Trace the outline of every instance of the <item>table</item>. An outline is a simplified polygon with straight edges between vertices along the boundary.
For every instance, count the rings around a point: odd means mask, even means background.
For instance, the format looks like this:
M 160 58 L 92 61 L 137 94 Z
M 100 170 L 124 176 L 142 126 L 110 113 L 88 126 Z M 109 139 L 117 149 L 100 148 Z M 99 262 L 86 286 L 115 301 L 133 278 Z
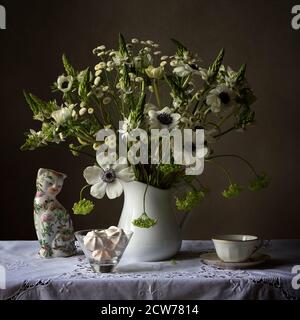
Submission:
M 81 252 L 75 256 L 67 258 L 44 259 L 38 258 L 38 241 L 0 241 L 0 265 L 2 272 L 6 269 L 6 289 L 0 289 L 0 299 L 22 300 L 43 299 L 139 299 L 157 300 L 162 299 L 300 299 L 300 290 L 292 287 L 292 280 L 296 275 L 291 272 L 294 265 L 299 265 L 298 272 L 300 272 L 300 240 L 272 240 L 271 245 L 265 252 L 273 257 L 269 262 L 250 270 L 226 270 L 204 264 L 199 260 L 199 254 L 213 251 L 213 245 L 211 241 L 183 241 L 182 249 L 173 260 L 153 263 L 130 263 L 121 260 L 116 273 L 106 274 L 99 274 L 93 273 Z M 294 285 L 300 282 L 295 277 Z

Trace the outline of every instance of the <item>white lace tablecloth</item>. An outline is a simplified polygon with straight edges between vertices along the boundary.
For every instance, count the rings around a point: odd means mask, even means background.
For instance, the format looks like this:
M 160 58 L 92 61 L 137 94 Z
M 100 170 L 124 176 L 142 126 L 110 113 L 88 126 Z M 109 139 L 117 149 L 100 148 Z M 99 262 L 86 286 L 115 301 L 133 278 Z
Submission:
M 0 289 L 0 299 L 115 299 L 213 299 L 300 299 L 300 290 L 293 289 L 292 280 L 295 275 L 291 273 L 293 266 L 300 265 L 300 240 L 273 240 L 270 247 L 265 251 L 273 258 L 260 267 L 246 270 L 226 270 L 203 264 L 199 258 L 199 254 L 213 251 L 212 241 L 184 241 L 182 248 L 178 255 L 171 261 L 129 264 L 121 260 L 116 273 L 106 274 L 97 274 L 92 271 L 81 252 L 77 256 L 66 258 L 42 259 L 37 255 L 38 249 L 38 241 L 0 241 L 0 266 L 2 270 L 6 269 L 6 289 Z

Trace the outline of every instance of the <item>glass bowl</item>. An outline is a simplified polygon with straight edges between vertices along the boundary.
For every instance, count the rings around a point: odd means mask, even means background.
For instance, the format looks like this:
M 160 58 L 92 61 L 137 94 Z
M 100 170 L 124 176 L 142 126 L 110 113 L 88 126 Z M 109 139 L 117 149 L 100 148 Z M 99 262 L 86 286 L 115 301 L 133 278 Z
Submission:
M 123 230 L 122 240 L 113 235 L 109 237 L 106 236 L 105 233 L 108 229 L 89 229 L 87 230 L 76 231 L 74 234 L 86 258 L 89 262 L 94 272 L 99 273 L 105 273 L 114 272 L 115 268 L 119 262 L 134 232 Z M 85 240 L 88 233 L 97 234 L 96 239 L 94 236 L 93 241 L 94 239 L 93 246 L 97 240 L 97 246 L 96 250 L 92 250 L 91 247 L 85 244 Z

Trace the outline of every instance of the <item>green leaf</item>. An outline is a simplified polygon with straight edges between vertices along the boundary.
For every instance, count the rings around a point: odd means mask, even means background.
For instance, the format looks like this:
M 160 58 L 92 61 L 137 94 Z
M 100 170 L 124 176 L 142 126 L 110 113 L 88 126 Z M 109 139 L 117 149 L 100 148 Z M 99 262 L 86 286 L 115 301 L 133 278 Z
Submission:
M 238 85 L 245 79 L 246 67 L 247 67 L 246 64 L 243 64 L 239 70 L 236 76 L 236 84 Z
M 243 109 L 242 110 L 239 114 L 238 113 L 237 120 L 235 126 L 237 129 L 241 128 L 243 129 L 251 124 L 255 121 L 255 112 L 249 108 L 247 107 Z
M 26 93 L 24 90 L 24 96 L 26 101 L 30 107 L 32 111 L 34 116 L 32 117 L 36 120 L 43 121 L 46 119 L 44 118 L 49 119 L 51 117 L 51 113 L 55 110 L 57 110 L 57 105 L 55 100 L 53 101 L 47 102 L 42 100 L 36 96 L 30 93 Z
M 178 77 L 174 75 L 166 75 L 166 77 L 170 86 L 172 87 L 172 90 L 175 95 L 180 97 L 183 101 L 185 96 L 185 91 L 182 87 L 181 83 L 179 82 L 182 80 Z
M 177 40 L 175 39 L 171 39 L 174 44 L 175 44 L 177 48 L 177 52 L 176 53 L 179 57 L 183 57 L 186 52 L 188 52 L 188 49 L 181 43 Z
M 128 55 L 128 51 L 126 46 L 126 42 L 124 37 L 120 32 L 119 35 L 119 52 L 120 52 L 122 56 L 126 56 Z
M 136 123 L 137 122 L 141 121 L 144 115 L 144 111 L 146 99 L 146 94 L 142 94 L 140 97 L 140 98 L 136 107 L 136 109 L 133 113 L 133 119 Z
M 254 103 L 257 99 L 253 92 L 250 88 L 242 88 L 244 89 L 240 90 L 240 97 L 236 100 L 241 104 L 243 104 L 247 106 L 248 107 Z
M 220 68 L 222 64 L 225 53 L 225 50 L 223 49 L 222 48 L 218 55 L 211 67 L 209 68 L 208 72 L 209 76 L 208 78 L 208 82 L 211 83 L 215 81 L 218 74 Z
M 32 99 L 31 100 L 31 95 L 25 91 L 23 91 L 24 96 L 27 103 L 31 109 L 34 115 L 38 113 L 39 111 L 36 105 Z
M 79 96 L 84 100 L 86 100 L 88 97 L 89 87 L 88 89 L 89 79 L 89 68 L 88 68 L 84 70 L 83 73 L 82 79 L 79 85 L 78 92 Z
M 76 75 L 75 69 L 72 66 L 68 60 L 65 54 L 63 54 L 62 59 L 62 60 L 66 73 L 71 76 L 75 77 Z

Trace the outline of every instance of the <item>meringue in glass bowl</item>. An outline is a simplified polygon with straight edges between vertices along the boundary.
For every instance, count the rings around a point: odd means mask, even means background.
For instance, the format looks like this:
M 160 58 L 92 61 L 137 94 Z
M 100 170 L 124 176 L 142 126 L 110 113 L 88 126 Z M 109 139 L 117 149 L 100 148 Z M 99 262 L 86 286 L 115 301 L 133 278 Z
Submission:
M 107 229 L 95 229 L 83 230 L 75 232 L 75 236 L 78 241 L 81 248 L 86 257 L 90 264 L 94 272 L 101 273 L 106 273 L 114 271 L 122 256 L 130 240 L 133 233 L 130 231 L 128 232 L 120 228 L 112 226 Z

